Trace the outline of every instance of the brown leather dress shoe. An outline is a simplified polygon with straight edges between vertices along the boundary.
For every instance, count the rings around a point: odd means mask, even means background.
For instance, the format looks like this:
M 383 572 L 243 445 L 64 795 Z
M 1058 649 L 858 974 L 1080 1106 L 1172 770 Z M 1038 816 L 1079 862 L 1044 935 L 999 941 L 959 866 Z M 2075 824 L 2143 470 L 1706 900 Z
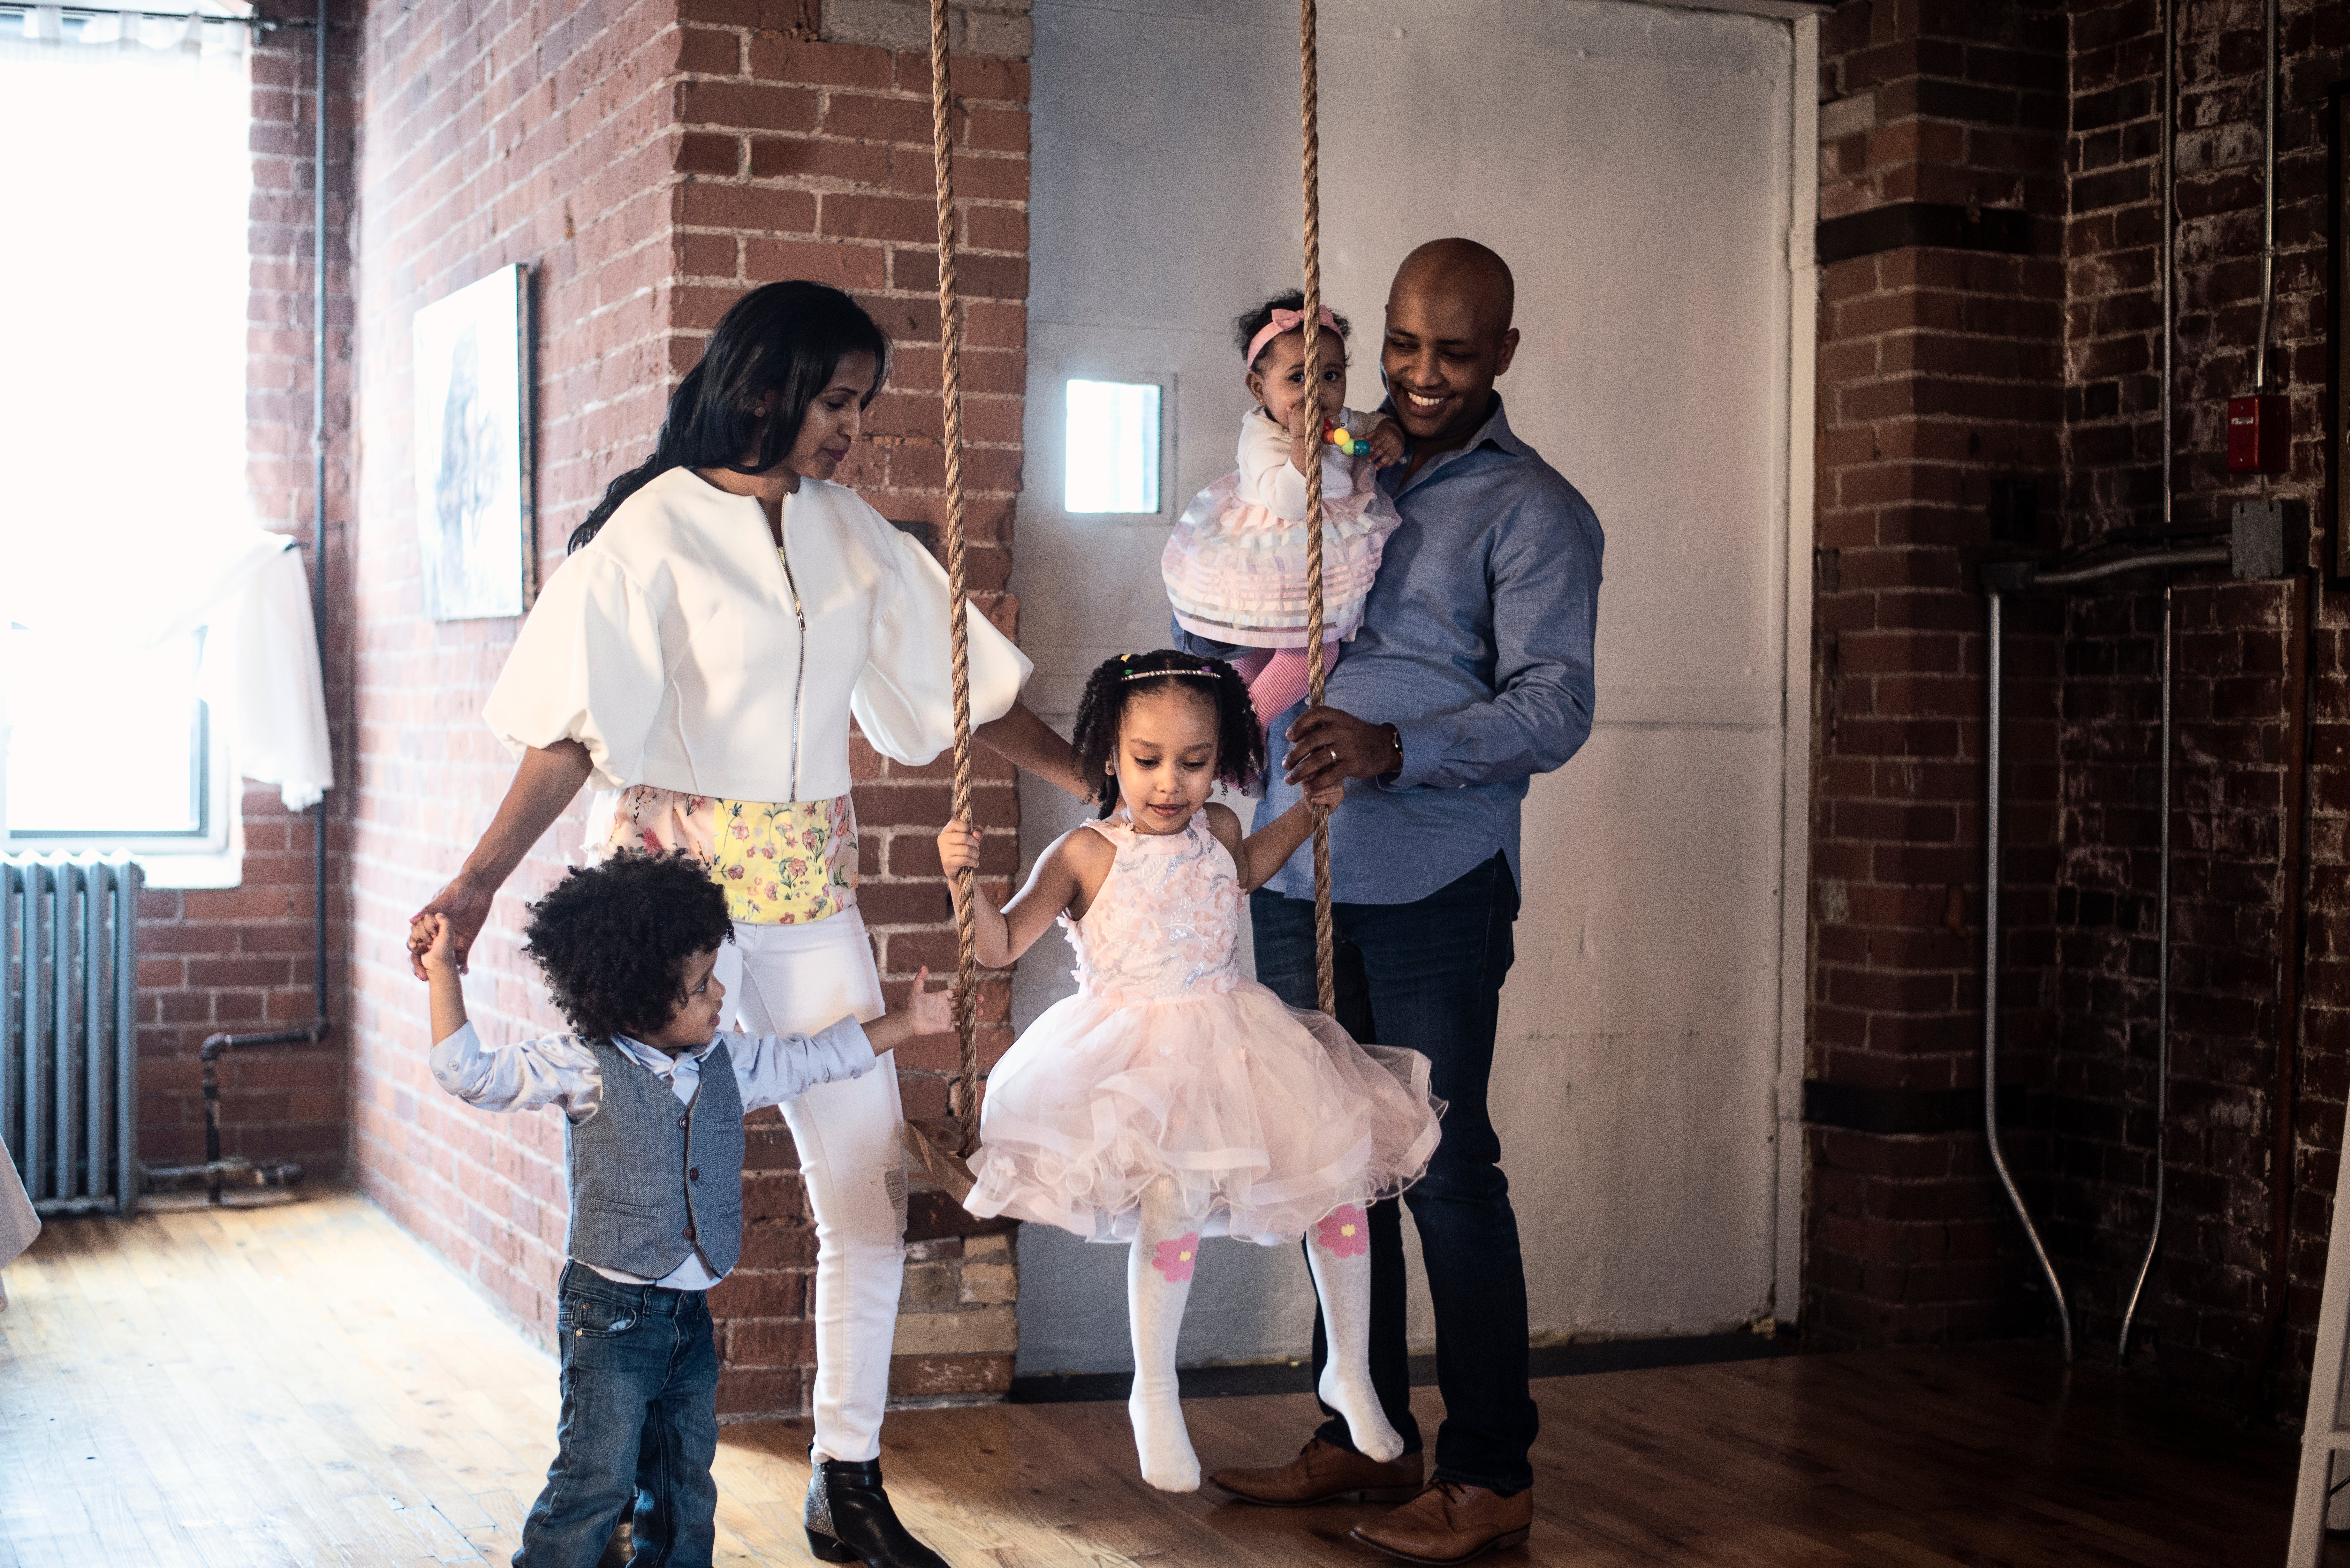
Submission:
M 1429 1486 L 1409 1502 L 1378 1520 L 1355 1527 L 1352 1539 L 1404 1561 L 1422 1564 L 1463 1563 L 1491 1549 L 1522 1544 L 1528 1539 L 1533 1513 L 1531 1488 L 1505 1497 L 1482 1488 L 1440 1480 Z
M 1422 1455 L 1410 1452 L 1385 1464 L 1315 1438 L 1311 1438 L 1295 1459 L 1280 1467 L 1220 1469 L 1210 1476 L 1211 1482 L 1240 1500 L 1266 1506 L 1300 1507 L 1344 1499 L 1375 1502 L 1398 1502 L 1412 1496 L 1422 1481 Z

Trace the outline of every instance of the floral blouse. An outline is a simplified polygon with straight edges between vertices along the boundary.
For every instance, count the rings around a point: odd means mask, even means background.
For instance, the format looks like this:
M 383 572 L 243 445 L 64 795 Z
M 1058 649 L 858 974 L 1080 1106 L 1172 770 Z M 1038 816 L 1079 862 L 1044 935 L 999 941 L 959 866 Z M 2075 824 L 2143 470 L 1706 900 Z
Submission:
M 848 794 L 820 801 L 758 802 L 695 795 L 640 784 L 621 792 L 602 849 L 688 850 L 704 862 L 725 894 L 731 919 L 746 924 L 804 924 L 823 919 L 855 907 L 858 846 L 852 800 Z

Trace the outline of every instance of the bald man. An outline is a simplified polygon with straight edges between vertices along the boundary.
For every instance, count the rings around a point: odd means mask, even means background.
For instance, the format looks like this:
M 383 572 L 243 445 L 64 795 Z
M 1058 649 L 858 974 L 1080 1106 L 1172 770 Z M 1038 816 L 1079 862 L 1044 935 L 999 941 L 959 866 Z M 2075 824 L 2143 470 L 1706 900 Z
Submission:
M 1407 1194 L 1428 1267 L 1446 1417 L 1437 1438 L 1433 1482 L 1422 1490 L 1422 1438 L 1409 1407 L 1404 1262 L 1397 1203 L 1372 1207 L 1372 1370 L 1387 1417 L 1407 1441 L 1402 1458 L 1382 1464 L 1359 1453 L 1335 1411 L 1289 1465 L 1216 1472 L 1211 1480 L 1244 1501 L 1294 1506 L 1344 1498 L 1409 1501 L 1357 1527 L 1355 1539 L 1415 1563 L 1453 1563 L 1525 1539 L 1532 1517 L 1530 1449 L 1538 1420 L 1528 1386 L 1527 1312 L 1520 1241 L 1486 1101 L 1501 988 L 1513 959 L 1513 925 L 1519 905 L 1519 810 L 1531 776 L 1563 765 L 1588 737 L 1593 704 L 1593 642 L 1604 537 L 1595 514 L 1577 491 L 1510 430 L 1495 384 L 1517 355 L 1513 276 L 1499 254 L 1465 238 L 1423 244 L 1398 270 L 1387 305 L 1382 357 L 1390 411 L 1409 439 L 1406 456 L 1380 476 L 1400 514 L 1357 635 L 1330 676 L 1326 706 L 1266 717 L 1287 751 L 1263 810 L 1277 814 L 1301 794 L 1344 780 L 1348 804 L 1331 819 L 1339 1021 L 1359 1038 L 1414 1048 L 1430 1056 L 1434 1092 L 1450 1103 L 1430 1173 Z M 1317 1005 L 1311 852 L 1303 850 L 1250 901 L 1258 977 L 1295 1007 Z M 1236 652 L 1176 628 L 1178 641 L 1202 654 Z M 1317 1381 L 1326 1346 L 1318 1315 L 1313 1342 Z

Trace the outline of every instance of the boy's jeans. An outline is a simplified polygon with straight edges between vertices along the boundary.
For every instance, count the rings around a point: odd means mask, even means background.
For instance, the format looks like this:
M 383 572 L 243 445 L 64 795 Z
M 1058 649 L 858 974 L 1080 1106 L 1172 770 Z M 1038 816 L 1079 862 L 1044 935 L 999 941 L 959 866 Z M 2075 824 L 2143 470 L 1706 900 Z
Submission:
M 558 1317 L 562 1400 L 557 1456 L 525 1521 L 514 1568 L 594 1568 L 623 1514 L 632 1510 L 633 1568 L 709 1568 L 712 1559 L 716 1490 L 711 1472 L 718 1436 L 714 1407 L 718 1365 L 704 1293 L 614 1282 L 571 1261 L 560 1277 Z

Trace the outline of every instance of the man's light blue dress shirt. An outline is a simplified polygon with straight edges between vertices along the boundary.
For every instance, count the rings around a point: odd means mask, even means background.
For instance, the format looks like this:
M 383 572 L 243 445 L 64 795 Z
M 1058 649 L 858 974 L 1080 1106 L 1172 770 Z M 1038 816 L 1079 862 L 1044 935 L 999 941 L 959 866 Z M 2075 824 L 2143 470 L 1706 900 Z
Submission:
M 1497 393 L 1490 417 L 1463 449 L 1434 457 L 1406 483 L 1407 461 L 1379 475 L 1403 520 L 1388 540 L 1358 635 L 1346 646 L 1326 686 L 1326 702 L 1371 724 L 1395 723 L 1403 742 L 1402 770 L 1389 780 L 1349 780 L 1346 804 L 1331 816 L 1333 898 L 1344 903 L 1399 904 L 1422 898 L 1501 853 L 1519 879 L 1520 805 L 1533 774 L 1561 767 L 1589 736 L 1594 707 L 1594 638 L 1605 536 L 1591 507 L 1572 485 L 1510 430 Z M 1281 778 L 1286 728 L 1305 711 L 1303 703 L 1268 722 L 1271 772 L 1260 821 L 1287 809 L 1299 793 Z M 1265 887 L 1291 898 L 1313 897 L 1311 847 L 1302 847 Z M 1243 650 L 1176 629 L 1178 647 L 1226 659 Z

